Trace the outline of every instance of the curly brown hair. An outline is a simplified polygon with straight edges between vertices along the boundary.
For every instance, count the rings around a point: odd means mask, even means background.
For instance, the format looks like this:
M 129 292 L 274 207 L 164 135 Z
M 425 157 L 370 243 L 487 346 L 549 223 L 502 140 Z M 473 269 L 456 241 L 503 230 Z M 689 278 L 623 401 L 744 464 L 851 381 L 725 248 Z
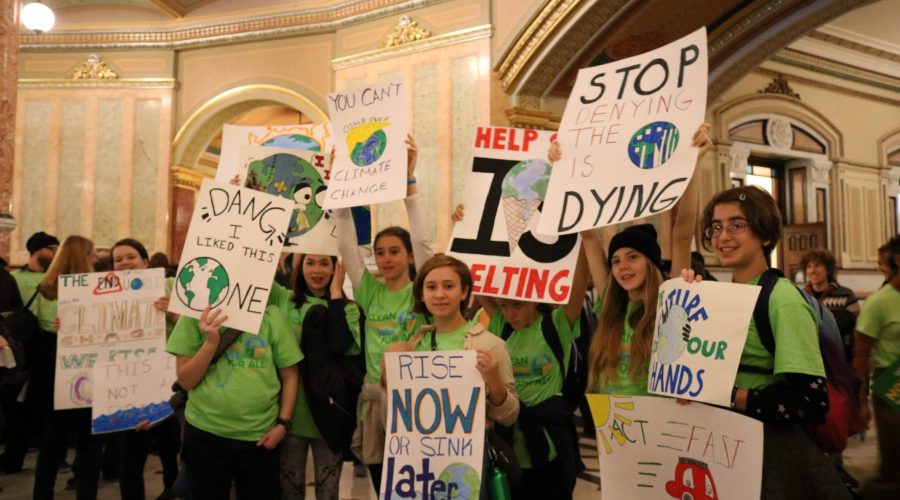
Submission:
M 737 203 L 746 219 L 749 227 L 755 236 L 761 240 L 767 260 L 780 239 L 782 228 L 782 214 L 773 197 L 767 192 L 757 186 L 742 186 L 729 189 L 715 195 L 704 208 L 701 218 L 702 238 L 702 245 L 708 251 L 712 251 L 711 237 L 706 230 L 711 227 L 714 209 L 717 205 L 727 203 Z
M 808 251 L 801 259 L 800 268 L 805 271 L 806 268 L 810 263 L 815 264 L 822 264 L 826 270 L 828 283 L 836 283 L 836 261 L 834 255 L 828 250 L 817 249 Z

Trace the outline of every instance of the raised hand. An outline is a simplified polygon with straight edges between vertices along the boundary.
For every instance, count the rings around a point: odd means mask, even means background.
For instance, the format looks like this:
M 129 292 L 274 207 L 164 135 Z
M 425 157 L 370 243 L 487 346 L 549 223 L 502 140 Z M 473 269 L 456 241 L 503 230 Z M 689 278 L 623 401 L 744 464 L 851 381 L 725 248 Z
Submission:
M 562 158 L 562 150 L 560 145 L 558 141 L 552 141 L 549 149 L 548 150 L 547 157 L 550 163 L 555 163 Z
M 218 345 L 220 337 L 219 330 L 228 318 L 228 316 L 222 313 L 222 309 L 218 308 L 212 311 L 211 312 L 208 306 L 201 315 L 199 323 L 201 332 L 203 333 L 207 341 Z
M 415 170 L 417 162 L 417 146 L 415 141 L 412 136 L 413 135 L 408 134 L 406 139 L 407 151 L 407 161 L 408 179 L 414 178 L 415 174 Z
M 335 264 L 334 269 L 334 274 L 332 278 L 330 289 L 330 297 L 333 299 L 343 298 L 343 288 L 346 272 L 344 267 L 342 261 L 338 260 Z

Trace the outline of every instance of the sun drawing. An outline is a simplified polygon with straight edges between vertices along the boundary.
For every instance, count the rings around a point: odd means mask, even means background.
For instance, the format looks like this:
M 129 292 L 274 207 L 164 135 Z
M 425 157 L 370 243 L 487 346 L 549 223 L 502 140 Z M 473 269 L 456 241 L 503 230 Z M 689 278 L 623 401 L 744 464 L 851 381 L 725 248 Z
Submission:
M 633 411 L 635 406 L 630 397 L 599 394 L 587 394 L 588 401 L 597 431 L 599 451 L 608 455 L 613 453 L 612 439 L 621 447 L 627 442 L 634 442 L 633 438 L 629 437 L 627 428 L 631 426 L 633 421 L 625 415 L 619 412 Z

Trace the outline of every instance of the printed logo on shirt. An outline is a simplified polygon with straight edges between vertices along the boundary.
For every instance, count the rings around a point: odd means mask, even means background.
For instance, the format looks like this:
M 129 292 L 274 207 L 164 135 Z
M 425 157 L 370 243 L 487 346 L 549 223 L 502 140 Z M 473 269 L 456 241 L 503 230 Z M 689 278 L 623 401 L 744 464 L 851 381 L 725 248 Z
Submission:
M 534 385 L 539 385 L 547 383 L 550 374 L 554 368 L 555 364 L 552 358 L 545 354 L 539 354 L 533 357 L 524 356 L 511 358 L 513 366 L 513 374 L 518 388 Z

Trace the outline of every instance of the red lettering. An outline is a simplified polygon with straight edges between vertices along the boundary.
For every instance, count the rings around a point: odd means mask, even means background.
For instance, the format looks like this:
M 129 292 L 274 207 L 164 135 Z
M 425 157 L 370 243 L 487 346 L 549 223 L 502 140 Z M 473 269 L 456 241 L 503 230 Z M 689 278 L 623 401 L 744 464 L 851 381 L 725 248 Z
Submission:
M 545 269 L 542 272 L 532 268 L 529 273 L 529 279 L 527 297 L 529 299 L 533 297 L 537 294 L 536 299 L 543 299 L 545 293 L 547 282 L 549 275 L 549 270 Z
M 507 149 L 514 151 L 519 151 L 520 147 L 516 144 L 515 140 L 516 134 L 516 129 L 510 129 L 510 135 L 509 148 Z
M 502 128 L 494 128 L 494 136 L 493 149 L 505 149 L 506 147 L 505 143 L 507 130 Z
M 512 280 L 520 271 L 522 269 L 518 268 L 505 266 L 502 271 L 505 273 L 505 280 L 504 285 L 502 291 L 502 295 L 508 295 Z
M 479 283 L 481 279 L 480 273 L 485 269 L 485 264 L 473 264 L 470 268 L 471 275 L 473 280 L 472 293 L 479 293 L 481 290 Z
M 569 275 L 570 270 L 563 270 L 562 272 L 556 273 L 549 283 L 549 294 L 552 300 L 556 302 L 563 302 L 566 298 L 570 291 L 570 286 L 559 286 L 559 283 Z
M 314 166 L 319 167 L 324 167 L 324 155 L 322 155 L 316 154 L 318 155 L 314 155 Z
M 485 127 L 478 127 L 476 133 L 475 148 L 491 148 L 490 140 L 491 142 L 491 128 Z
M 529 151 L 530 143 L 537 139 L 538 135 L 537 131 L 529 129 L 525 130 L 525 135 L 523 149 L 525 152 Z
M 488 269 L 488 271 L 483 288 L 483 292 L 487 294 L 497 294 L 499 290 L 491 285 L 496 267 L 497 266 L 491 265 Z

